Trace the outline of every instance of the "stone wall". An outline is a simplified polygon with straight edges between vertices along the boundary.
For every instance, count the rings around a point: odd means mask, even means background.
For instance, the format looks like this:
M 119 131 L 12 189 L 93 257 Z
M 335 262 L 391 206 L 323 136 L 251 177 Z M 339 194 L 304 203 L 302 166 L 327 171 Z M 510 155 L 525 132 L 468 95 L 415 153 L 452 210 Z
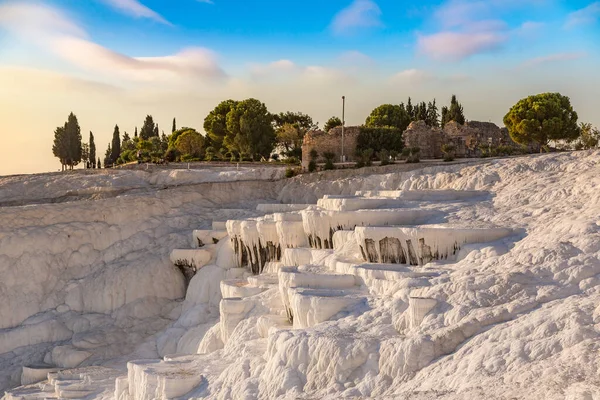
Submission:
M 314 148 L 318 153 L 318 162 L 324 162 L 323 154 L 330 151 L 336 155 L 335 162 L 341 161 L 342 137 L 342 127 L 337 127 L 332 129 L 327 133 L 320 130 L 310 131 L 305 134 L 302 147 L 302 167 L 306 169 L 310 160 L 310 153 Z M 357 138 L 360 132 L 360 127 L 345 127 L 344 132 L 344 153 L 347 161 L 351 162 L 355 161 L 355 153 L 357 142 Z
M 424 159 L 441 158 L 442 156 L 441 147 L 443 143 L 445 143 L 446 138 L 444 133 L 441 129 L 428 126 L 424 121 L 416 121 L 411 123 L 403 135 L 405 147 L 420 147 L 420 158 Z
M 447 141 L 455 145 L 455 155 L 458 157 L 477 157 L 481 155 L 480 147 L 517 146 L 512 140 L 506 128 L 500 128 L 492 122 L 467 121 L 465 125 L 461 125 L 453 120 L 445 125 L 443 130 L 447 137 Z

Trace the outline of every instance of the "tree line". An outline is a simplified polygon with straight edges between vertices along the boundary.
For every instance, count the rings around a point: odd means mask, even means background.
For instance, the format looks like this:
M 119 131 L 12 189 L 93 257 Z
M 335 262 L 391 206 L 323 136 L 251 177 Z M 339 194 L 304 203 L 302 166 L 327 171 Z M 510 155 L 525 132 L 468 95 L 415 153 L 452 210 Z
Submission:
M 134 162 L 215 161 L 257 161 L 275 159 L 282 155 L 291 163 L 296 163 L 302 156 L 301 148 L 304 136 L 308 131 L 318 129 L 318 124 L 308 115 L 301 112 L 283 112 L 276 114 L 269 112 L 265 104 L 253 98 L 240 101 L 226 100 L 218 104 L 204 119 L 205 136 L 191 127 L 178 128 L 174 117 L 170 135 L 161 131 L 151 115 L 147 115 L 138 133 L 137 126 L 132 137 L 126 132 L 121 133 L 119 126 L 115 125 L 112 138 L 106 150 L 103 163 L 97 153 L 94 134 L 90 131 L 88 142 L 83 144 L 81 130 L 76 116 L 71 112 L 64 124 L 54 130 L 53 154 L 61 161 L 62 170 L 71 169 L 82 163 L 88 168 L 98 168 Z M 577 115 L 571 106 L 569 98 L 556 93 L 546 93 L 525 98 L 514 105 L 503 119 L 513 140 L 521 144 L 536 143 L 546 147 L 550 141 L 565 140 L 577 149 L 597 147 L 600 136 L 600 132 L 589 124 L 577 124 Z M 435 99 L 414 104 L 410 96 L 406 103 L 381 105 L 375 108 L 366 119 L 361 134 L 361 142 L 372 144 L 369 148 L 387 150 L 376 143 L 394 143 L 394 148 L 387 151 L 400 151 L 401 136 L 412 121 L 423 121 L 431 127 L 443 127 L 451 120 L 463 125 L 466 121 L 463 107 L 453 95 L 448 106 L 443 106 L 440 113 Z M 325 123 L 323 130 L 328 131 L 343 124 L 341 120 L 334 116 Z

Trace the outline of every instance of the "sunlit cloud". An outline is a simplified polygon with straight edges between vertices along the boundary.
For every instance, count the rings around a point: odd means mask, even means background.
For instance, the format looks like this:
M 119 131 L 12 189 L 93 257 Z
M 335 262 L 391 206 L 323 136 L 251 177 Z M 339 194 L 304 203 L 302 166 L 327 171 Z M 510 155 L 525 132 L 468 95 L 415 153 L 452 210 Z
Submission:
M 447 31 L 429 35 L 423 35 L 418 38 L 418 48 L 421 53 L 426 55 L 433 59 L 443 61 L 458 61 L 477 54 L 495 50 L 505 43 L 508 37 L 505 33 L 496 31 L 466 32 L 455 32 Z
M 380 18 L 382 13 L 378 5 L 373 0 L 354 0 L 353 3 L 346 8 L 340 11 L 334 18 L 331 25 L 332 30 L 336 34 L 344 34 L 351 33 L 357 29 L 364 28 L 369 28 L 383 26 Z
M 587 56 L 587 54 L 582 52 L 575 52 L 571 53 L 558 53 L 540 57 L 533 58 L 528 60 L 522 64 L 522 67 L 533 67 L 548 63 L 557 62 L 576 60 Z
M 137 0 L 101 0 L 102 2 L 123 13 L 131 16 L 137 18 L 146 18 L 151 19 L 164 24 L 171 25 L 168 21 L 158 13 L 144 5 Z
M 594 23 L 600 19 L 600 1 L 597 1 L 590 4 L 584 8 L 580 9 L 569 14 L 566 21 L 565 26 L 567 28 L 572 28 L 580 25 L 584 25 Z

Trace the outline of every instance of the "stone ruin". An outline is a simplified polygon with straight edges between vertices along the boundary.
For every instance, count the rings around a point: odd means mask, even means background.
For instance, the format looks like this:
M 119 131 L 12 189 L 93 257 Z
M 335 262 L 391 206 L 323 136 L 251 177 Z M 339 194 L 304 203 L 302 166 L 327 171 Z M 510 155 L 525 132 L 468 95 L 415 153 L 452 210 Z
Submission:
M 302 151 L 302 167 L 307 170 L 310 160 L 310 153 L 313 149 L 318 152 L 318 156 L 317 162 L 324 162 L 323 153 L 328 152 L 335 153 L 335 162 L 341 161 L 342 131 L 342 126 L 330 129 L 327 133 L 321 130 L 314 130 L 306 133 L 303 140 Z M 355 126 L 344 128 L 344 153 L 347 161 L 351 162 L 355 161 L 355 152 L 357 144 L 357 139 L 360 132 L 360 127 Z

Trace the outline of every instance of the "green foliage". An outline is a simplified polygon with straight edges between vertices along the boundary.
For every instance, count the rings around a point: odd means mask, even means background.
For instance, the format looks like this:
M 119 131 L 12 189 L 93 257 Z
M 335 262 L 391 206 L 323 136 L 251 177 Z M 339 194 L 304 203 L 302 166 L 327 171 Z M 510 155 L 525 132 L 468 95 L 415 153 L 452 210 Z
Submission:
M 315 160 L 311 160 L 308 165 L 308 171 L 311 172 L 311 173 L 316 171 L 317 169 L 317 164 Z
M 285 123 L 285 124 L 277 128 L 276 134 L 277 142 L 283 146 L 286 150 L 286 153 L 294 149 L 300 149 L 300 152 L 305 131 L 298 126 L 289 123 Z
M 443 159 L 448 162 L 454 160 L 455 154 L 455 146 L 452 144 L 448 143 L 441 145 L 441 150 L 444 155 Z
M 331 152 L 324 152 L 322 157 L 326 160 L 324 168 L 326 170 L 331 170 L 335 169 L 335 167 L 334 162 L 336 157 L 335 153 Z
M 380 165 L 383 166 L 391 164 L 390 157 L 390 152 L 387 150 L 383 149 L 377 153 L 377 157 L 380 161 Z
M 309 153 L 310 160 L 315 161 L 318 159 L 318 153 L 316 149 L 311 149 L 311 151 Z
M 369 148 L 370 149 L 359 150 L 357 149 L 356 155 L 357 161 L 355 167 L 357 168 L 361 168 L 367 166 L 371 166 L 374 153 L 375 153 L 373 149 Z
M 96 147 L 93 134 L 90 130 L 89 143 L 89 159 L 91 163 L 92 168 L 96 168 L 97 164 L 96 163 Z
M 175 148 L 182 154 L 181 159 L 185 161 L 185 159 L 190 160 L 190 156 L 192 158 L 202 159 L 204 157 L 205 141 L 204 137 L 200 134 L 194 130 L 187 130 L 178 137 L 175 142 Z
M 215 155 L 216 153 L 214 147 L 210 146 L 205 149 L 205 160 L 208 161 L 212 161 L 215 159 Z
M 107 149 L 105 153 L 104 164 L 105 168 L 108 168 L 113 166 L 113 161 L 111 158 L 112 151 L 111 148 L 111 144 L 109 144 Z
M 158 136 L 158 131 L 155 131 L 156 127 L 156 126 L 151 115 L 147 115 L 143 125 L 140 131 L 140 138 L 144 140 L 148 140 L 150 137 L 154 136 Z
M 384 104 L 374 109 L 366 120 L 365 125 L 367 127 L 389 127 L 396 128 L 402 132 L 407 128 L 411 121 L 410 117 L 403 106 L 398 105 Z
M 299 165 L 300 164 L 300 160 L 298 158 L 294 157 L 289 157 L 287 158 L 283 161 L 287 164 Z
M 84 168 L 89 168 L 89 144 L 85 143 L 82 143 L 82 161 L 84 164 Z
M 97 168 L 100 169 L 102 168 L 102 166 L 100 158 L 98 158 L 97 163 Z
M 120 133 L 118 125 L 115 125 L 113 136 L 111 144 L 111 151 L 110 158 L 113 162 L 117 162 L 121 154 L 121 142 Z
M 420 161 L 420 148 L 418 147 L 414 147 L 412 148 L 408 148 L 406 152 L 406 162 L 409 163 L 419 163 Z M 403 156 L 405 154 L 404 150 L 403 152 Z
M 227 124 L 227 115 L 237 106 L 238 102 L 233 100 L 226 100 L 217 105 L 214 110 L 210 112 L 204 121 L 204 129 L 215 147 L 220 148 L 224 146 L 224 138 L 228 135 Z
M 182 162 L 196 162 L 201 161 L 201 158 L 193 155 L 194 154 L 183 154 L 180 158 Z
M 545 93 L 531 96 L 521 100 L 511 108 L 504 118 L 504 122 L 512 139 L 517 143 L 526 144 L 534 142 L 546 147 L 551 140 L 561 140 L 572 141 L 578 139 L 581 133 L 577 120 L 578 116 L 571 106 L 569 98 L 558 93 Z
M 366 127 L 362 126 L 357 139 L 357 151 L 362 151 L 368 149 L 372 149 L 377 153 L 382 150 L 395 151 L 401 151 L 404 145 L 402 134 L 402 130 L 397 128 L 383 127 Z
M 588 149 L 597 148 L 600 140 L 600 132 L 597 128 L 593 128 L 591 123 L 581 123 L 580 126 L 581 136 L 575 147 L 577 149 Z
M 443 128 L 446 123 L 451 122 L 449 121 L 454 121 L 464 126 L 465 120 L 463 107 L 457 100 L 456 95 L 452 95 L 450 107 L 442 107 L 442 120 L 441 124 Z
M 273 149 L 275 141 L 275 132 L 272 125 L 272 116 L 268 111 L 265 104 L 256 99 L 248 99 L 236 104 L 227 115 L 227 133 L 223 142 L 229 150 L 238 154 L 241 160 L 245 155 L 252 160 L 263 158 L 268 158 Z
M 67 165 L 72 169 L 82 160 L 82 139 L 80 127 L 76 116 L 71 112 L 66 123 L 65 123 L 63 127 L 57 127 L 54 133 L 53 154 L 59 159 L 64 170 Z
M 317 128 L 317 124 L 315 124 L 310 116 L 299 112 L 289 112 L 289 111 L 273 115 L 273 121 L 277 130 L 287 124 L 294 126 L 302 132 L 306 132 Z
M 137 151 L 132 149 L 127 149 L 129 150 L 124 150 L 121 154 L 119 159 L 117 160 L 117 164 L 125 164 L 131 162 L 133 162 L 137 160 Z
M 164 155 L 164 159 L 169 162 L 174 162 L 178 160 L 181 155 L 179 151 L 174 147 L 169 147 L 165 153 Z
M 172 133 L 173 133 L 177 130 L 176 119 L 177 118 L 173 118 L 172 127 Z
M 331 117 L 326 123 L 324 127 L 324 131 L 327 132 L 328 132 L 332 129 L 339 126 L 342 126 L 342 122 L 340 119 L 340 118 L 333 116 L 335 117 Z
M 296 174 L 295 170 L 292 168 L 287 168 L 285 172 L 285 177 L 287 178 L 291 178 L 295 176 Z

